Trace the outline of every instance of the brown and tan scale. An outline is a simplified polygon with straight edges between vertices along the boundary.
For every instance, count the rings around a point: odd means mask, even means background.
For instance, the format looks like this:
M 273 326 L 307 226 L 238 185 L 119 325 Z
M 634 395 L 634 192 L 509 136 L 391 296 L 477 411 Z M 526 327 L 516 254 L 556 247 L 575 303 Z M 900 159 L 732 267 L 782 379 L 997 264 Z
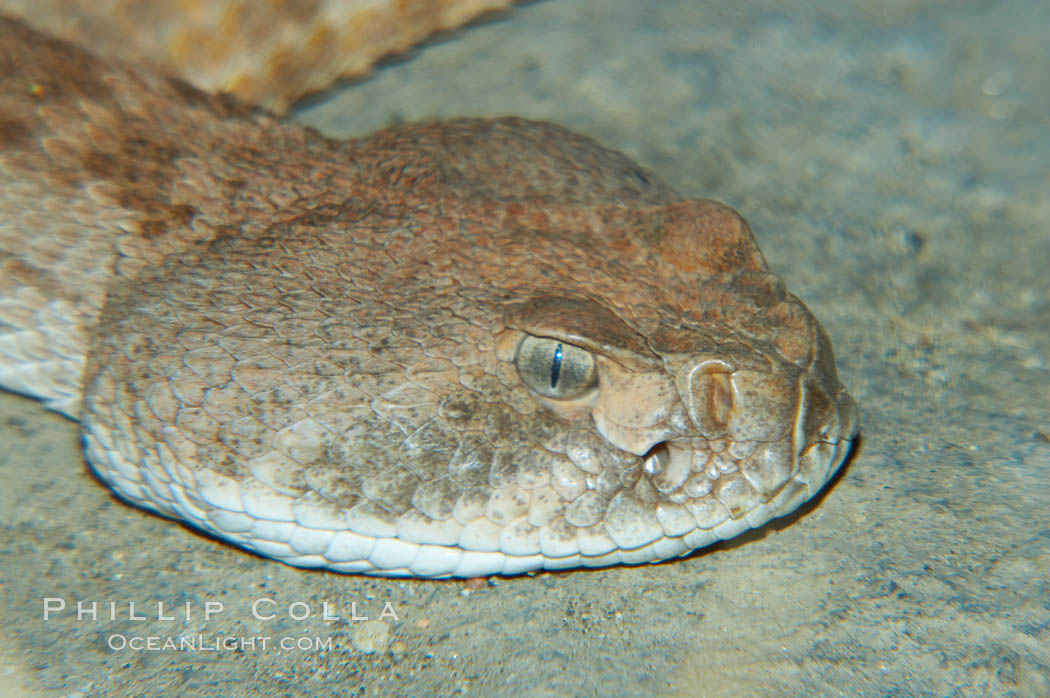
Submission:
M 431 34 L 458 27 L 482 15 L 507 8 L 511 0 L 159 0 L 0 0 L 0 12 L 24 20 L 39 31 L 83 45 L 97 54 L 138 63 L 145 61 L 208 92 L 224 92 L 282 113 L 298 98 L 325 88 L 338 79 L 364 75 L 381 57 L 406 51 Z
M 384 575 L 460 576 L 667 559 L 788 513 L 820 489 L 841 463 L 858 428 L 855 406 L 837 379 L 829 339 L 803 304 L 768 269 L 744 220 L 722 204 L 683 198 L 627 158 L 555 125 L 516 119 L 468 119 L 401 126 L 343 143 L 153 73 L 100 59 L 8 20 L 0 24 L 0 381 L 83 422 L 88 458 L 96 472 L 125 498 L 291 564 Z M 525 338 L 546 338 L 552 348 L 575 347 L 593 362 L 595 380 L 570 396 L 547 398 L 528 386 L 518 354 Z

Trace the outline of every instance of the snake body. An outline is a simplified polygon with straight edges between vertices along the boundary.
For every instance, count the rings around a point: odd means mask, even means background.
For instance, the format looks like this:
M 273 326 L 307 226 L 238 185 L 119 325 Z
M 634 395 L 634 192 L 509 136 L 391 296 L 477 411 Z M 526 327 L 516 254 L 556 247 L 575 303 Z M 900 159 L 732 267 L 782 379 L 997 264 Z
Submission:
M 855 405 L 838 380 L 829 338 L 805 306 L 768 269 L 745 221 L 721 203 L 683 198 L 625 157 L 555 125 L 516 119 L 467 119 L 398 126 L 359 140 L 339 141 L 136 67 L 104 60 L 4 19 L 0 24 L 0 386 L 35 396 L 81 422 L 89 465 L 122 498 L 288 564 L 388 576 L 459 577 L 668 559 L 761 525 L 810 499 L 839 467 L 859 426 Z

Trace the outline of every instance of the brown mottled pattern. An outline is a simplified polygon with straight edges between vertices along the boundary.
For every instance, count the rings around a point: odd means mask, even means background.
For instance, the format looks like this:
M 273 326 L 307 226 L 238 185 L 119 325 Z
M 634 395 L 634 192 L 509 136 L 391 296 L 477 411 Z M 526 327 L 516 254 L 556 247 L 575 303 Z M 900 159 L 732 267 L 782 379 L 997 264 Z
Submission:
M 555 125 L 517 119 L 461 120 L 395 127 L 358 141 L 340 142 L 143 71 L 96 59 L 7 21 L 0 22 L 0 270 L 0 374 L 6 387 L 35 395 L 83 422 L 89 462 L 124 497 L 291 564 L 384 575 L 460 576 L 667 559 L 786 514 L 819 490 L 842 461 L 858 426 L 854 404 L 837 379 L 829 340 L 816 320 L 768 269 L 745 222 L 732 210 L 711 201 L 686 200 L 623 156 Z M 518 348 L 529 335 L 574 345 L 594 358 L 597 384 L 567 399 L 544 398 L 525 386 L 516 359 Z
M 435 32 L 455 28 L 487 12 L 508 8 L 509 0 L 277 0 L 0 0 L 0 12 L 20 18 L 42 32 L 84 45 L 98 54 L 141 63 L 145 59 L 168 74 L 176 75 L 203 90 L 228 92 L 250 102 L 281 112 L 303 95 L 321 90 L 340 78 L 360 76 L 385 55 L 403 52 Z

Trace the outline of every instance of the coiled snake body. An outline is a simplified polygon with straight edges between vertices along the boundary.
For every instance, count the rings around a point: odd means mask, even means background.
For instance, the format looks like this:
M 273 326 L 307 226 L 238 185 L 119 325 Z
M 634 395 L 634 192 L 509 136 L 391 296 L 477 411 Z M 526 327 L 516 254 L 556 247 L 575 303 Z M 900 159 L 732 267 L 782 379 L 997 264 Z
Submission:
M 5 20 L 0 30 L 0 385 L 35 396 L 82 423 L 88 459 L 97 474 L 125 499 L 289 564 L 382 575 L 467 576 L 662 560 L 729 537 L 791 511 L 818 491 L 840 464 L 859 425 L 854 405 L 837 378 L 830 343 L 817 321 L 767 268 L 745 222 L 730 209 L 710 201 L 686 200 L 623 156 L 554 125 L 515 119 L 450 121 L 394 127 L 361 140 L 341 142 L 146 71 L 100 59 Z

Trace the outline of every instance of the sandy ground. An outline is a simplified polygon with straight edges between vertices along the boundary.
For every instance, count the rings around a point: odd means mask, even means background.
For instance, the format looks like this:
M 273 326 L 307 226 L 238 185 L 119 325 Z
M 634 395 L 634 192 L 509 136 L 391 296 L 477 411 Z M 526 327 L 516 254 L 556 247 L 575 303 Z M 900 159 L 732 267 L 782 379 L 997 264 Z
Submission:
M 119 503 L 91 477 L 80 454 L 76 426 L 25 398 L 0 395 L 0 601 L 5 631 L 0 643 L 0 693 L 55 695 L 451 695 L 1050 695 L 1050 222 L 1050 60 L 1045 49 L 1050 3 L 1032 1 L 864 2 L 733 3 L 548 0 L 439 39 L 361 83 L 332 90 L 297 115 L 333 135 L 359 135 L 396 120 L 449 115 L 519 115 L 557 120 L 632 155 L 686 194 L 721 199 L 747 216 L 771 265 L 824 323 L 836 347 L 840 372 L 863 412 L 863 437 L 844 473 L 813 507 L 735 541 L 669 564 L 500 579 L 474 590 L 459 582 L 389 581 L 301 571 L 244 553 Z M 205 639 L 271 637 L 269 647 L 211 651 L 111 649 L 121 638 L 199 636 Z M 75 601 L 98 601 L 99 618 L 76 620 Z M 322 642 L 319 649 L 280 649 L 280 638 Z M 44 621 L 45 597 L 65 600 L 68 608 Z M 255 620 L 250 607 L 258 599 L 276 618 Z M 205 605 L 217 601 L 225 610 L 205 619 Z M 128 600 L 146 619 L 128 620 Z M 319 618 L 324 602 L 339 621 Z M 293 620 L 303 604 L 315 615 Z

